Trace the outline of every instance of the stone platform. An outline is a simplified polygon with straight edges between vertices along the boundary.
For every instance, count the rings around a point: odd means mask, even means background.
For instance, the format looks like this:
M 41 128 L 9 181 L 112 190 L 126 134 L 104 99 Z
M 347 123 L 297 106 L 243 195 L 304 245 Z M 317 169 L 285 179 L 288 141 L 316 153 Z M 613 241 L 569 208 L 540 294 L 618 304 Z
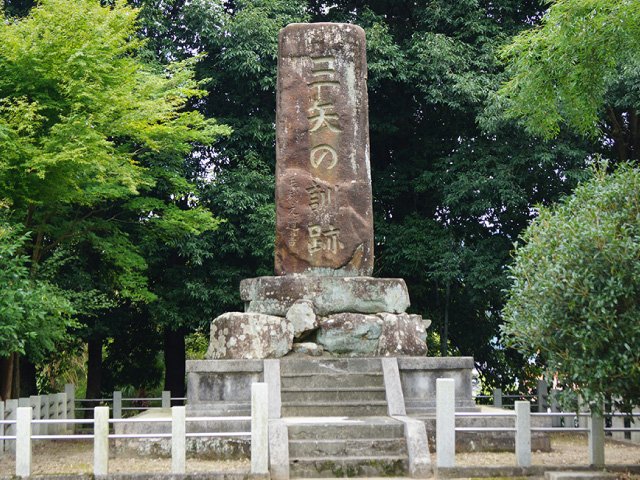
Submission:
M 276 388 L 280 394 L 281 377 L 269 379 L 265 375 L 265 364 L 277 364 L 279 371 L 304 369 L 319 366 L 330 372 L 378 371 L 381 376 L 381 357 L 367 358 L 307 358 L 285 357 L 280 359 L 264 360 L 191 360 L 186 362 L 187 380 L 187 414 L 192 416 L 201 415 L 237 415 L 241 416 L 250 414 L 250 397 L 251 383 L 264 381 L 270 384 L 270 395 Z M 477 408 L 472 397 L 471 382 L 473 363 L 472 357 L 396 357 L 401 381 L 402 395 L 407 415 L 435 415 L 435 388 L 437 378 L 451 378 L 455 379 L 456 401 L 456 411 L 473 411 Z M 360 391 L 360 398 L 367 402 L 368 397 L 366 392 Z M 336 390 L 337 383 L 326 388 Z M 359 389 L 362 385 L 354 384 L 353 389 Z
M 287 357 L 278 359 L 254 360 L 221 360 L 187 361 L 187 416 L 219 415 L 247 415 L 250 411 L 250 390 L 252 382 L 266 382 L 269 387 L 270 476 L 275 479 L 347 476 L 407 476 L 423 478 L 431 475 L 428 434 L 423 420 L 414 417 L 435 414 L 435 384 L 438 377 L 454 378 L 456 387 L 456 407 L 458 411 L 476 411 L 471 390 L 472 358 L 384 357 L 356 358 L 311 358 Z

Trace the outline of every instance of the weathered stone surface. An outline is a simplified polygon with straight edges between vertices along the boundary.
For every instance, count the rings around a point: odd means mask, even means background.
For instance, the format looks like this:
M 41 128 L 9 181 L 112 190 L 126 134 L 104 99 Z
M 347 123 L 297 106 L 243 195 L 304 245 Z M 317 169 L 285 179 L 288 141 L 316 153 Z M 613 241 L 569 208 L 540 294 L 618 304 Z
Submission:
M 302 343 L 294 343 L 292 350 L 295 353 L 313 356 L 322 356 L 324 350 L 323 346 L 312 342 L 304 342 Z
M 409 296 L 404 280 L 366 277 L 309 277 L 298 275 L 289 275 L 278 277 L 260 277 L 243 280 L 240 285 L 241 298 L 245 301 L 245 311 L 284 316 L 296 301 L 302 299 L 314 302 L 317 316 L 325 316 L 339 312 L 377 313 L 381 312 L 402 313 L 409 307 Z
M 376 355 L 385 356 L 423 356 L 427 354 L 426 337 L 426 331 L 422 322 L 422 318 L 418 315 L 410 315 L 406 314 L 396 315 L 385 313 L 381 313 L 377 315 L 383 320 L 383 327 L 379 338 Z
M 320 318 L 320 327 L 317 336 L 317 341 L 327 351 L 333 354 L 357 356 L 362 355 L 389 356 L 424 356 L 428 352 L 425 341 L 426 334 L 421 317 L 417 315 L 380 313 L 376 315 L 366 315 L 355 313 L 342 313 Z
M 298 338 L 307 332 L 316 329 L 318 326 L 317 318 L 314 305 L 310 300 L 297 300 L 289 309 L 286 314 L 286 319 L 292 324 L 294 331 L 294 338 Z
M 377 316 L 354 313 L 341 313 L 320 319 L 320 327 L 317 336 L 317 341 L 327 351 L 333 354 L 358 356 L 359 355 L 372 355 L 376 352 L 383 326 L 383 320 Z
M 218 317 L 211 323 L 210 332 L 210 342 L 207 354 L 207 359 L 253 359 L 278 358 L 283 356 L 290 351 L 293 341 L 293 327 L 285 318 L 255 313 L 228 312 Z
M 373 268 L 373 226 L 367 102 L 365 32 L 355 25 L 324 23 L 310 24 L 292 24 L 281 30 L 279 40 L 276 139 L 276 226 L 275 271 L 277 275 L 302 273 L 306 275 L 335 276 L 371 275 Z

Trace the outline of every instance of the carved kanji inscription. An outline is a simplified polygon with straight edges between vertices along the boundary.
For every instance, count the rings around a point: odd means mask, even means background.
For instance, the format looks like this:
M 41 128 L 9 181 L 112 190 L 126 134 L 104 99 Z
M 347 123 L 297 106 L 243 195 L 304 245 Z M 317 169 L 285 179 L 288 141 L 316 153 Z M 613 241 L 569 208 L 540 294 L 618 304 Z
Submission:
M 276 139 L 277 145 L 276 188 L 276 243 L 275 270 L 278 275 L 292 274 L 350 276 L 369 276 L 373 269 L 373 225 L 371 195 L 366 77 L 365 33 L 360 27 L 344 24 L 291 24 L 280 31 L 279 44 Z

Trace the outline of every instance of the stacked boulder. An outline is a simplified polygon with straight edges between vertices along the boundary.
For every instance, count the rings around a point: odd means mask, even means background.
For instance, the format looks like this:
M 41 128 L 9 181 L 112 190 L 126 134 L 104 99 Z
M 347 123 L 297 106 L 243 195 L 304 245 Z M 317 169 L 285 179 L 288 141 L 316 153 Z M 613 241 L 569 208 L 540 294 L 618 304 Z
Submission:
M 410 302 L 404 281 L 400 279 L 380 279 L 368 277 L 311 277 L 289 275 L 278 277 L 262 277 L 244 280 L 239 288 L 246 307 L 246 312 L 229 312 L 218 317 L 211 323 L 211 338 L 208 354 L 208 359 L 247 359 L 278 358 L 293 353 L 315 356 L 327 355 L 350 356 L 426 356 L 426 329 L 429 322 L 419 316 L 404 313 Z

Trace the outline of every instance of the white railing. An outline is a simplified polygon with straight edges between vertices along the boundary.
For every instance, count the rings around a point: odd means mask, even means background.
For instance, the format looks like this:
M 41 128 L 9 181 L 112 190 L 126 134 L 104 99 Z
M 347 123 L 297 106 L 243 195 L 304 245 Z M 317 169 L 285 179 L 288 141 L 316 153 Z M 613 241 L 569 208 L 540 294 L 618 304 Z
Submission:
M 13 438 L 16 434 L 17 408 L 31 408 L 33 421 L 32 430 L 32 435 L 73 432 L 73 424 L 65 424 L 61 421 L 74 418 L 75 414 L 74 405 L 74 386 L 70 384 L 65 387 L 65 392 L 61 393 L 34 396 L 7 400 L 0 403 L 0 452 L 7 450 L 12 452 L 15 448 L 15 440 L 5 440 L 4 435 Z
M 455 388 L 453 379 L 440 378 L 436 380 L 436 465 L 440 468 L 455 468 L 455 432 L 513 432 L 515 436 L 515 446 L 516 466 L 521 467 L 531 467 L 531 432 L 586 432 L 588 436 L 589 464 L 595 467 L 604 467 L 605 463 L 604 446 L 605 432 L 618 433 L 631 432 L 632 436 L 640 436 L 640 428 L 625 428 L 623 421 L 630 416 L 623 413 L 605 414 L 612 419 L 613 426 L 606 429 L 603 415 L 593 412 L 543 412 L 531 413 L 531 403 L 527 401 L 516 401 L 514 411 L 505 411 L 498 413 L 455 412 Z M 462 417 L 475 417 L 488 418 L 511 417 L 515 421 L 513 427 L 455 427 L 455 420 Z M 546 427 L 531 427 L 531 417 L 549 417 L 553 419 L 570 418 L 572 423 L 577 416 L 580 427 L 571 427 L 550 426 Z
M 498 388 L 493 389 L 492 395 L 479 395 L 475 396 L 475 401 L 486 401 L 491 400 L 494 407 L 499 408 L 513 408 L 514 401 L 525 400 L 530 400 L 537 405 L 537 411 L 544 412 L 549 406 L 549 394 L 546 381 L 542 380 L 538 380 L 537 385 L 537 390 L 535 394 L 530 394 L 506 395 L 502 393 L 502 389 Z M 506 399 L 511 403 L 505 403 Z
M 150 407 L 140 405 L 126 406 L 124 405 L 139 402 L 149 403 L 150 402 L 159 403 L 161 408 L 170 408 L 172 403 L 178 402 L 183 403 L 186 401 L 186 397 L 171 397 L 171 391 L 163 391 L 160 397 L 123 397 L 121 391 L 114 391 L 112 397 L 104 398 L 75 399 L 75 403 L 81 405 L 75 408 L 76 411 L 92 411 L 96 404 L 105 405 L 111 405 L 113 414 L 113 418 L 122 418 L 123 411 L 143 411 Z M 94 405 L 89 407 L 81 406 L 85 404 Z
M 69 419 L 59 418 L 50 420 L 35 418 L 32 406 L 17 406 L 14 419 L 0 421 L 0 425 L 7 427 L 4 435 L 0 436 L 1 441 L 15 442 L 15 474 L 19 477 L 27 477 L 31 475 L 32 456 L 32 440 L 92 439 L 94 444 L 94 460 L 93 471 L 94 475 L 104 475 L 108 474 L 109 448 L 109 439 L 142 438 L 171 438 L 172 473 L 185 473 L 186 463 L 186 437 L 224 437 L 243 436 L 251 438 L 251 475 L 263 475 L 268 473 L 267 404 L 268 391 L 266 383 L 253 383 L 251 395 L 251 417 L 186 417 L 186 408 L 182 406 L 171 407 L 171 419 L 154 418 L 145 420 L 139 419 L 109 419 L 109 406 L 94 407 L 94 419 Z M 109 424 L 126 422 L 171 422 L 171 433 L 137 434 L 109 434 Z M 186 422 L 213 422 L 246 421 L 251 420 L 251 431 L 198 433 L 186 433 Z M 70 434 L 61 432 L 76 424 L 93 424 L 93 434 Z M 14 433 L 7 434 L 13 428 Z

